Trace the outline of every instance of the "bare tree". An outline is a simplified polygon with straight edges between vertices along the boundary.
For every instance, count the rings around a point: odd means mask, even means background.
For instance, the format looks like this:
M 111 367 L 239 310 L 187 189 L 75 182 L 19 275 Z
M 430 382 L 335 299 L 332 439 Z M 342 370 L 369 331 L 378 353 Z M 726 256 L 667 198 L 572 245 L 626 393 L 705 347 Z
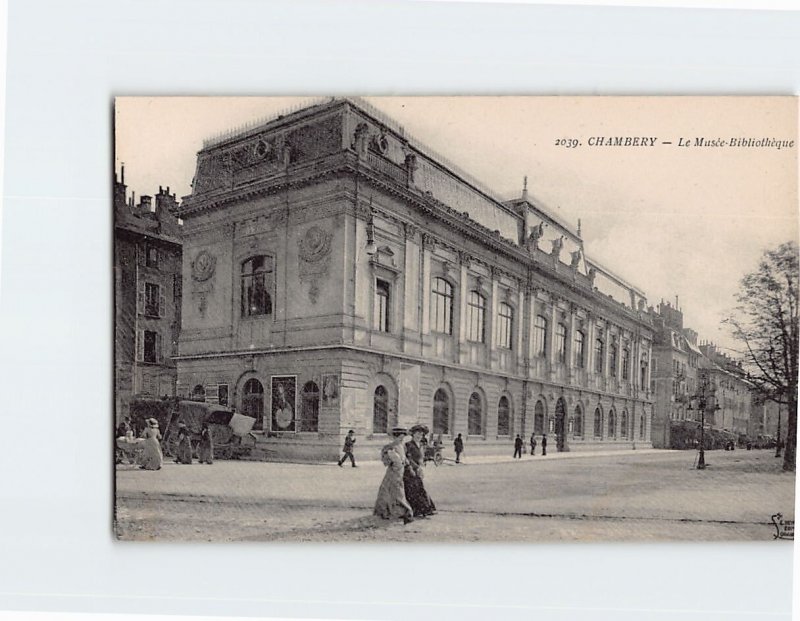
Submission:
M 748 372 L 748 377 L 768 399 L 788 407 L 788 416 L 783 467 L 784 471 L 794 471 L 796 467 L 796 437 L 798 370 L 798 281 L 800 277 L 798 262 L 798 246 L 796 242 L 787 242 L 775 249 L 765 252 L 756 271 L 746 275 L 740 283 L 741 288 L 737 296 L 738 305 L 734 316 L 728 320 L 733 327 L 734 336 L 745 344 L 743 362 Z

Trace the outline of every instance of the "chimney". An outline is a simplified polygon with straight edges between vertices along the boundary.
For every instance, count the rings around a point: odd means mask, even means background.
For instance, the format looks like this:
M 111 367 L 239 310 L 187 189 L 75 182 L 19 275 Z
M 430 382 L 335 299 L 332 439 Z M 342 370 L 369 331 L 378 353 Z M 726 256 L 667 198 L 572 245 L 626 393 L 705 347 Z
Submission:
M 140 199 L 140 207 L 141 211 L 145 213 L 149 213 L 153 211 L 152 204 L 152 197 L 148 195 L 142 195 Z

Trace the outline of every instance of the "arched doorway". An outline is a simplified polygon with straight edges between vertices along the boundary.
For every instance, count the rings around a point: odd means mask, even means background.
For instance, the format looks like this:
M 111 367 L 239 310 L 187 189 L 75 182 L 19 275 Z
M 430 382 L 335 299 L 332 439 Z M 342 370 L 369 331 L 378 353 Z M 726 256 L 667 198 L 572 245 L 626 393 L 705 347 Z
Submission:
M 264 399 L 264 388 L 260 381 L 254 378 L 250 378 L 245 384 L 243 388 L 243 393 L 241 401 L 241 410 L 242 414 L 256 418 L 253 429 L 263 429 Z
M 387 389 L 382 385 L 378 385 L 375 389 L 373 396 L 373 434 L 388 434 L 388 414 L 389 398 Z
M 450 435 L 450 399 L 448 394 L 443 388 L 439 388 L 434 395 L 433 406 L 433 434 L 437 434 Z
M 555 411 L 555 425 L 554 430 L 556 437 L 556 446 L 558 453 L 567 450 L 566 443 L 565 425 L 566 419 L 566 407 L 563 398 L 559 398 L 556 404 Z

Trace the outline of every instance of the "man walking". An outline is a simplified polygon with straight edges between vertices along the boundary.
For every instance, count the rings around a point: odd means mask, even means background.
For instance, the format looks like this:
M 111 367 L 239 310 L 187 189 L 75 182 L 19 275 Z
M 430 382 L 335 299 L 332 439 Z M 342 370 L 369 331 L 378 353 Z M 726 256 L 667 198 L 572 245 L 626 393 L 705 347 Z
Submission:
M 339 461 L 338 464 L 339 467 L 343 467 L 342 465 L 345 460 L 349 458 L 353 467 L 357 467 L 354 459 L 353 450 L 354 445 L 356 441 L 355 435 L 353 430 L 350 430 L 345 438 L 343 449 L 343 455 Z
M 514 444 L 514 458 L 521 458 L 522 456 L 523 442 L 519 434 L 517 434 Z
M 547 439 L 546 435 L 543 434 L 542 440 L 541 445 L 542 443 L 542 456 L 546 456 Z
M 535 436 L 535 433 L 532 433 L 530 439 L 531 455 L 534 456 L 535 454 L 535 449 L 537 444 Z
M 460 463 L 460 455 L 464 450 L 464 444 L 462 439 L 462 435 L 460 432 L 457 437 L 454 441 L 454 448 L 456 456 L 455 463 Z

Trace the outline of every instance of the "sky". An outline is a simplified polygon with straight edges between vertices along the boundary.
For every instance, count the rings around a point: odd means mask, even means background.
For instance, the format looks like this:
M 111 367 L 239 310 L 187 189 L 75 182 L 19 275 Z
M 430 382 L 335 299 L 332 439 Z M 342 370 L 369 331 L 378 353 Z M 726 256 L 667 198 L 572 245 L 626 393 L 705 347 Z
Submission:
M 742 97 L 365 97 L 368 102 L 397 121 L 416 140 L 428 146 L 492 189 L 499 199 L 519 197 L 526 175 L 530 197 L 574 227 L 580 217 L 586 255 L 645 292 L 650 305 L 678 298 L 686 326 L 733 354 L 738 346 L 722 321 L 733 310 L 741 276 L 755 269 L 763 251 L 798 237 L 797 149 L 797 102 L 794 98 Z M 181 197 L 190 194 L 197 156 L 205 138 L 319 101 L 311 98 L 217 97 L 128 97 L 115 100 L 115 165 L 117 172 L 124 161 L 126 185 L 138 195 L 156 193 L 161 185 Z M 708 140 L 736 138 L 794 140 L 792 148 L 694 146 L 698 136 Z M 654 147 L 589 146 L 590 138 L 616 136 L 655 138 Z M 574 138 L 581 145 L 569 149 L 557 142 Z

